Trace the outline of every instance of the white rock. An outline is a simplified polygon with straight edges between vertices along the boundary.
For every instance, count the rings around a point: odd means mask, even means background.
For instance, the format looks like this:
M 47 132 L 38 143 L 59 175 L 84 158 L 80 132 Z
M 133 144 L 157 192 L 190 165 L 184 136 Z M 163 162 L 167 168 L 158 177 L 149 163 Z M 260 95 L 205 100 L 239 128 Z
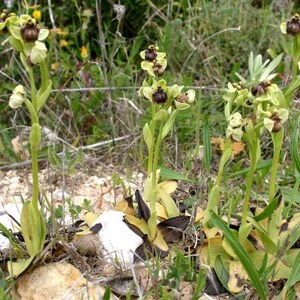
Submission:
M 98 237 L 103 248 L 104 258 L 110 263 L 117 263 L 117 266 L 123 269 L 127 269 L 131 267 L 134 261 L 134 255 L 135 251 L 143 242 L 142 238 L 133 232 L 126 224 L 123 220 L 124 214 L 123 212 L 110 210 L 102 213 L 93 224 L 94 225 L 101 223 L 102 227 L 98 233 Z
M 6 227 L 6 229 L 13 231 L 13 232 L 19 230 L 18 226 L 8 214 L 15 218 L 16 221 L 20 223 L 20 214 L 22 205 L 20 204 L 6 204 L 5 206 L 1 207 L 0 208 L 0 223 Z M 9 249 L 9 239 L 0 233 L 0 252 Z

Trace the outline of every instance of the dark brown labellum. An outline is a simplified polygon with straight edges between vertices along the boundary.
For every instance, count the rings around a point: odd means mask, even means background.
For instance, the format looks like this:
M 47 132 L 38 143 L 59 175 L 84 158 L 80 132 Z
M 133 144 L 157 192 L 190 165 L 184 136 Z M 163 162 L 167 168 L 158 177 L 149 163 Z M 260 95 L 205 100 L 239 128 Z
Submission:
M 155 64 L 154 68 L 153 66 L 153 71 L 155 74 L 156 75 L 160 77 L 161 76 L 164 74 L 164 70 L 162 66 L 163 65 L 157 64 Z
M 145 53 L 145 58 L 146 60 L 151 62 L 156 60 L 157 54 L 156 50 L 154 48 L 150 48 L 146 50 Z
M 286 26 L 286 30 L 287 34 L 294 36 L 300 33 L 300 20 L 299 15 L 295 15 L 292 19 L 287 21 Z
M 281 122 L 275 122 L 272 130 L 273 133 L 279 132 L 282 128 L 282 126 Z
M 267 88 L 271 85 L 271 82 L 269 81 L 266 81 L 262 82 L 252 87 L 251 90 L 252 95 L 255 97 L 259 96 L 267 92 Z
M 282 127 L 281 119 L 280 118 L 276 112 L 271 116 L 271 118 L 270 119 L 274 121 L 274 125 L 272 131 L 273 132 L 275 133 L 280 131 Z
M 21 36 L 24 42 L 27 43 L 33 43 L 38 40 L 38 37 L 40 29 L 35 25 L 32 23 L 28 23 L 22 28 L 21 29 Z
M 251 92 L 254 97 L 264 94 L 265 92 L 264 88 L 259 84 L 257 85 L 256 85 L 251 88 Z
M 187 93 L 183 93 L 185 94 L 181 94 L 177 99 L 178 102 L 183 103 L 187 103 L 189 99 Z
M 162 104 L 166 102 L 167 100 L 167 96 L 165 92 L 163 91 L 161 87 L 158 87 L 157 91 L 152 95 L 152 98 L 154 102 L 158 104 Z

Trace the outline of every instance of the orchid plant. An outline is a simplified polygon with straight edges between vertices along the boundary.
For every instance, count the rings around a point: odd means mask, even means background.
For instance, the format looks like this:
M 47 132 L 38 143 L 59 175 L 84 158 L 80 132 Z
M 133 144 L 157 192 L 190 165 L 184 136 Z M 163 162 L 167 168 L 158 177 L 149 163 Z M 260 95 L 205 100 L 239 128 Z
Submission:
M 29 259 L 16 262 L 10 262 L 8 267 L 11 275 L 16 276 L 22 272 L 30 263 L 33 259 L 43 248 L 47 232 L 46 227 L 45 220 L 39 207 L 39 188 L 38 165 L 38 155 L 41 138 L 41 129 L 39 121 L 39 112 L 44 105 L 50 94 L 52 85 L 46 61 L 47 55 L 47 49 L 45 41 L 49 34 L 49 30 L 41 28 L 37 23 L 37 20 L 29 15 L 25 14 L 18 16 L 13 13 L 3 11 L 0 17 L 0 31 L 1 35 L 7 36 L 2 45 L 8 43 L 19 55 L 24 68 L 28 74 L 30 89 L 20 84 L 16 86 L 9 100 L 9 106 L 13 109 L 21 108 L 25 104 L 31 120 L 31 130 L 29 139 L 31 150 L 33 187 L 32 190 L 32 200 L 24 203 L 21 214 L 21 228 L 28 254 L 31 255 Z M 39 69 L 40 78 L 39 89 L 37 86 L 37 73 Z
M 284 202 L 276 184 L 277 174 L 285 132 L 285 124 L 288 120 L 293 93 L 300 85 L 300 79 L 298 75 L 300 52 L 299 40 L 300 28 L 300 17 L 296 14 L 293 18 L 281 25 L 282 32 L 293 36 L 292 49 L 291 53 L 293 58 L 292 77 L 289 85 L 283 88 L 271 82 L 278 74 L 272 73 L 279 64 L 283 55 L 279 55 L 272 60 L 263 61 L 261 55 L 254 56 L 252 52 L 249 57 L 249 75 L 247 79 L 237 74 L 241 82 L 237 83 L 229 83 L 224 95 L 225 105 L 225 117 L 227 121 L 226 142 L 219 166 L 219 171 L 214 185 L 210 192 L 207 208 L 204 213 L 203 228 L 207 238 L 200 250 L 200 256 L 204 258 L 204 262 L 214 267 L 219 276 L 225 265 L 228 272 L 228 282 L 224 283 L 231 292 L 238 293 L 243 289 L 243 282 L 250 278 L 262 300 L 267 299 L 265 282 L 292 277 L 294 266 L 298 264 L 299 250 L 295 251 L 291 248 L 300 235 L 297 225 L 299 214 L 295 214 L 288 219 L 283 220 Z M 246 143 L 249 153 L 250 164 L 246 178 L 246 188 L 242 205 L 241 220 L 237 231 L 229 228 L 230 220 L 230 213 L 227 220 L 227 227 L 218 214 L 220 199 L 220 185 L 225 165 L 230 158 L 231 144 L 235 141 L 242 141 Z M 270 134 L 273 146 L 273 154 L 268 185 L 268 205 L 263 209 L 258 207 L 250 213 L 249 208 L 252 188 L 257 165 L 261 158 L 261 141 L 264 134 Z M 278 299 L 287 294 L 289 283 L 283 290 Z M 253 236 L 257 243 L 250 243 Z M 286 265 L 287 256 L 292 260 Z M 265 259 L 265 270 L 262 268 Z M 221 231 L 223 236 L 216 233 Z
M 143 130 L 143 137 L 147 146 L 148 156 L 147 170 L 148 174 L 144 187 L 144 200 L 150 205 L 150 216 L 147 222 L 146 230 L 143 231 L 147 234 L 150 241 L 161 249 L 167 251 L 168 247 L 157 227 L 158 219 L 158 213 L 161 217 L 162 211 L 169 218 L 175 217 L 179 215 L 179 210 L 170 195 L 175 190 L 177 186 L 175 182 L 159 182 L 160 170 L 158 164 L 160 156 L 160 149 L 162 142 L 172 130 L 176 117 L 182 110 L 186 110 L 190 108 L 190 104 L 195 100 L 195 90 L 187 90 L 183 87 L 176 84 L 169 86 L 165 80 L 156 78 L 163 76 L 167 65 L 166 53 L 160 52 L 158 46 L 150 45 L 148 48 L 140 53 L 142 59 L 141 68 L 147 72 L 149 76 L 147 80 L 144 80 L 142 86 L 139 91 L 139 95 L 149 101 L 151 108 L 151 122 L 144 125 Z M 131 217 L 128 221 L 136 225 L 140 224 L 139 220 L 135 220 Z

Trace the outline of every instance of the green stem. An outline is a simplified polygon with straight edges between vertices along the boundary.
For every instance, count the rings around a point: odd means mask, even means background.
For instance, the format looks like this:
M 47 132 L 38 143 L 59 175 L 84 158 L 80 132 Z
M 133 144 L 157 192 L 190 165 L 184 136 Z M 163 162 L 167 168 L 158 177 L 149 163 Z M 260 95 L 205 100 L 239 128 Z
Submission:
M 156 210 L 156 193 L 157 195 L 156 186 L 156 180 L 157 182 L 156 174 L 158 166 L 159 155 L 160 151 L 160 146 L 162 139 L 162 131 L 164 123 L 164 122 L 161 121 L 160 124 L 159 133 L 157 139 L 156 139 L 154 156 L 152 170 L 152 191 L 151 196 L 150 207 L 151 213 L 155 212 Z
M 150 124 L 151 133 L 153 138 L 154 139 L 156 127 L 156 122 L 155 118 L 156 112 L 156 104 L 152 103 L 152 120 Z M 148 159 L 148 169 L 147 167 L 148 172 L 148 176 L 149 178 L 152 173 L 153 169 L 152 170 L 153 164 L 153 152 L 154 150 L 153 145 L 152 145 L 149 150 Z
M 248 144 L 250 151 L 250 167 L 246 180 L 246 188 L 244 202 L 242 210 L 242 226 L 246 224 L 247 217 L 251 195 L 252 183 L 253 183 L 254 175 L 256 167 L 257 155 L 257 137 L 255 137 L 253 141 L 253 144 L 251 145 Z
M 27 99 L 26 98 L 25 103 L 26 107 L 30 115 L 31 120 L 31 124 L 37 123 L 38 125 L 39 121 L 38 116 L 36 110 L 34 108 L 32 103 Z
M 38 150 L 35 150 L 31 149 L 32 167 L 33 188 L 32 201 L 32 203 L 35 209 L 38 210 L 38 203 L 39 191 L 39 187 L 38 168 Z
M 38 210 L 38 204 L 39 188 L 38 167 L 38 142 L 36 141 L 35 140 L 36 144 L 31 146 L 32 170 L 33 186 L 33 188 L 32 203 L 35 209 Z M 30 114 L 31 120 L 32 130 L 33 132 L 33 127 L 36 123 L 38 126 L 39 122 L 38 115 L 37 116 L 38 106 L 36 94 L 36 88 L 34 75 L 32 67 L 31 69 L 30 67 L 28 71 L 29 73 L 30 82 L 31 90 L 31 102 L 26 99 L 25 103 Z
M 270 176 L 269 191 L 269 201 L 271 201 L 274 199 L 276 192 L 276 183 L 277 171 L 280 157 L 280 153 L 282 146 L 283 141 L 284 131 L 282 128 L 280 131 L 276 133 L 272 133 L 273 147 L 274 151 L 273 154 L 271 172 Z
M 300 54 L 300 37 L 297 35 L 296 35 L 293 40 L 292 51 L 293 56 L 292 67 L 292 82 L 294 82 L 297 78 L 298 69 L 298 65 Z
M 36 112 L 38 110 L 38 106 L 37 101 L 36 94 L 35 77 L 34 79 L 33 69 L 31 68 L 29 68 L 29 74 L 31 89 L 31 98 L 32 104 Z

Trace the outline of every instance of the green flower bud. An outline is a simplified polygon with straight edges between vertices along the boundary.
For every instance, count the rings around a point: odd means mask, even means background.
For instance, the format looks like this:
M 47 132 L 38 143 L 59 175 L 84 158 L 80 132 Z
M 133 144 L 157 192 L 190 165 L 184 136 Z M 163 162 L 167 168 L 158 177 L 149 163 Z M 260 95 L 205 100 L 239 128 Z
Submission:
M 22 106 L 25 101 L 26 97 L 26 91 L 24 87 L 25 86 L 19 85 L 13 90 L 13 93 L 10 97 L 9 102 L 9 106 L 14 109 L 16 109 Z

